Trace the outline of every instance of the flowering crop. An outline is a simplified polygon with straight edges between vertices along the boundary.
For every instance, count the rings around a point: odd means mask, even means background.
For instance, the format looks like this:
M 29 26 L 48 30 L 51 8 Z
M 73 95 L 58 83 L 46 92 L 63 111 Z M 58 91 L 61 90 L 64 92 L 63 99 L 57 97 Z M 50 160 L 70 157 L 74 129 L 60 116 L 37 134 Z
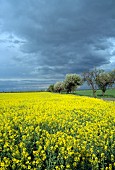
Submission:
M 107 102 L 97 99 L 90 98 L 86 97 L 82 97 L 71 95 L 53 94 L 45 92 L 41 93 L 0 93 L 0 132 L 1 140 L 0 138 L 1 164 L 2 170 L 12 169 L 13 170 L 24 170 L 28 169 L 35 170 L 76 170 L 74 169 L 83 170 L 99 170 L 97 169 L 106 170 L 110 170 L 114 169 L 115 165 L 115 107 L 114 102 Z

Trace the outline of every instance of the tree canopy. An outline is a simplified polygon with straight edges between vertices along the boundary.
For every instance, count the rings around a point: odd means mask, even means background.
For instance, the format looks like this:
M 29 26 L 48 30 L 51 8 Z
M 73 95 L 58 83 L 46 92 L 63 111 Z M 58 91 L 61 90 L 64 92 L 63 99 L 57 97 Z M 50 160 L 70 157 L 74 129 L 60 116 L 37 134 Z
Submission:
M 56 82 L 56 84 L 54 84 L 54 90 L 55 92 L 59 92 L 60 93 L 63 89 L 64 91 L 64 86 L 63 82 Z
M 83 80 L 87 82 L 87 83 L 91 88 L 93 92 L 93 96 L 96 97 L 96 92 L 98 88 L 98 86 L 96 82 L 97 76 L 101 75 L 99 74 L 103 72 L 103 70 L 99 70 L 95 69 L 94 70 L 86 72 L 83 73 Z
M 64 81 L 64 85 L 65 89 L 67 92 L 68 93 L 74 91 L 77 87 L 78 86 L 82 84 L 82 80 L 80 76 L 76 74 L 67 74 Z
M 115 72 L 113 69 L 113 71 L 108 73 L 104 72 L 103 72 L 96 77 L 96 82 L 100 90 L 101 89 L 102 90 L 102 94 L 104 97 L 104 94 L 107 89 L 107 87 L 112 86 L 114 84 L 115 80 Z

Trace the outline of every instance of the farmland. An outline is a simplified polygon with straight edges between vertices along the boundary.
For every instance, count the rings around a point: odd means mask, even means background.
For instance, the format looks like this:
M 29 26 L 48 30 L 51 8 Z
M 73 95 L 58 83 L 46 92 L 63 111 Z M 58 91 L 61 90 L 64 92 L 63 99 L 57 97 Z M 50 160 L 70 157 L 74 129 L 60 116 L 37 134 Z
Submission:
M 97 90 L 97 95 L 96 93 L 98 99 L 99 98 L 115 98 L 115 88 L 111 89 L 107 89 L 104 96 L 102 96 L 102 91 L 101 90 Z M 92 90 L 77 90 L 75 93 L 76 95 L 85 96 L 93 97 Z
M 76 170 L 74 169 L 83 170 L 96 170 L 101 169 L 112 170 L 115 165 L 115 102 L 106 102 L 100 99 L 71 95 L 59 94 L 55 94 L 46 92 L 37 93 L 0 93 L 0 111 L 1 149 L 1 164 L 2 170 L 10 169 L 17 170 L 31 169 L 34 170 Z

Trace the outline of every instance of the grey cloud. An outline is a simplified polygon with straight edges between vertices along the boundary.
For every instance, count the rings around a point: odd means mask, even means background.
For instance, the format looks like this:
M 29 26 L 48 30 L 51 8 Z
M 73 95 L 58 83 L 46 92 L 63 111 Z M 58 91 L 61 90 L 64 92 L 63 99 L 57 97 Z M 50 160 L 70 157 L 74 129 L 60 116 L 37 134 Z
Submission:
M 2 39 L 0 39 L 0 43 L 5 43 L 6 41 Z
M 24 41 L 16 40 L 15 40 L 12 42 L 16 44 L 25 43 Z
M 1 4 L 0 9 L 0 18 L 2 24 L 1 29 L 2 32 L 6 32 L 10 34 L 14 34 L 15 36 L 19 37 L 20 40 L 11 37 L 11 43 L 19 44 L 20 48 L 21 56 L 20 55 L 12 57 L 15 62 L 27 67 L 27 69 L 21 66 L 22 72 L 25 72 L 25 75 L 29 77 L 33 74 L 43 77 L 63 77 L 67 73 L 80 73 L 86 70 L 91 69 L 95 66 L 97 67 L 101 66 L 110 62 L 110 58 L 114 55 L 114 51 L 111 55 L 110 48 L 113 44 L 107 40 L 110 38 L 115 38 L 115 1 L 113 0 L 72 0 L 49 0 L 51 1 L 43 0 L 27 0 L 23 1 L 13 0 L 0 0 Z M 21 71 L 19 76 L 22 76 Z
M 16 80 L 11 80 L 5 79 L 7 80 L 0 80 L 0 92 L 5 91 L 32 91 L 30 90 L 34 91 L 41 90 L 41 89 L 45 89 L 51 84 L 55 83 L 55 81 L 53 80 L 48 81 L 44 79 L 45 80 L 38 80 L 40 79 L 36 80 L 25 80 L 27 79 L 23 80 L 14 79 Z
M 112 55 L 114 55 L 115 57 L 115 49 L 112 53 Z

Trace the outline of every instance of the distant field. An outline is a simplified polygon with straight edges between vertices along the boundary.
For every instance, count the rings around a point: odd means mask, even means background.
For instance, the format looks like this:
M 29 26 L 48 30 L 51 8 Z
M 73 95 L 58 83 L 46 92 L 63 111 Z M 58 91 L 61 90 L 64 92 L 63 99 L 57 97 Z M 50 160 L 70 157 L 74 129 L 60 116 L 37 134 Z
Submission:
M 74 93 L 81 96 L 88 96 L 93 97 L 92 90 L 78 90 Z M 105 96 L 103 97 L 108 98 L 115 98 L 115 88 L 113 89 L 109 89 L 105 92 Z M 96 92 L 98 98 L 102 98 L 103 96 L 102 95 L 102 91 L 101 90 L 97 90 L 97 94 Z

